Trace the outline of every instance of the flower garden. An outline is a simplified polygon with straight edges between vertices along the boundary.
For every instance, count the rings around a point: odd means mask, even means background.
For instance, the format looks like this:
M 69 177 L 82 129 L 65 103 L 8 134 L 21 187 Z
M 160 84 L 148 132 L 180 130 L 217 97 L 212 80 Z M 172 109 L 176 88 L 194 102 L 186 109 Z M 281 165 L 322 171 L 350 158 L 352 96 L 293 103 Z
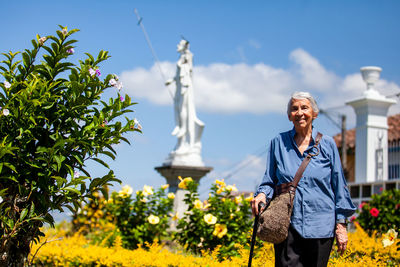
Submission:
M 4 80 L 0 85 L 0 130 L 1 134 L 0 151 L 0 266 L 247 266 L 253 220 L 250 207 L 251 195 L 240 195 L 235 185 L 227 185 L 224 180 L 217 180 L 212 185 L 207 199 L 201 200 L 198 193 L 198 184 L 189 177 L 180 178 L 179 188 L 187 191 L 184 200 L 188 210 L 181 215 L 173 211 L 174 193 L 168 191 L 169 185 L 163 185 L 157 189 L 147 186 L 135 192 L 126 184 L 120 192 L 110 192 L 112 184 L 120 182 L 110 169 L 103 177 L 92 177 L 85 167 L 88 160 L 93 160 L 109 169 L 106 159 L 116 159 L 117 153 L 112 146 L 129 141 L 124 134 L 142 131 L 138 120 L 126 116 L 134 111 L 130 109 L 134 104 L 128 95 L 121 95 L 122 84 L 116 74 L 101 75 L 99 64 L 109 58 L 108 51 L 100 51 L 97 58 L 85 52 L 87 58 L 75 64 L 67 60 L 75 51 L 77 41 L 69 38 L 79 30 L 60 26 L 55 35 L 39 36 L 32 40 L 32 48 L 19 52 L 3 54 L 5 59 L 0 62 L 0 73 Z M 343 256 L 332 250 L 329 266 L 400 266 L 400 245 L 397 237 L 400 224 L 400 190 L 389 190 L 373 196 L 370 202 L 361 204 L 357 218 L 352 219 L 354 231 L 350 232 L 348 249 Z M 274 262 L 273 245 L 256 241 L 253 266 L 272 266 Z M 55 224 L 51 211 L 63 211 L 66 207 L 73 213 L 71 221 Z M 100 96 L 108 89 L 115 95 L 106 102 Z
M 234 196 L 233 192 L 238 191 L 234 185 L 226 185 L 224 181 L 216 180 L 211 189 L 208 199 L 204 201 L 199 200 L 197 192 L 197 184 L 190 178 L 181 179 L 180 188 L 188 191 L 184 200 L 188 205 L 188 211 L 181 216 L 172 212 L 174 193 L 167 193 L 168 185 L 163 185 L 156 191 L 151 187 L 147 186 L 137 191 L 134 197 L 132 187 L 124 186 L 120 192 L 112 192 L 108 201 L 100 195 L 81 208 L 79 213 L 74 215 L 72 221 L 59 224 L 55 229 L 46 229 L 46 236 L 33 246 L 30 258 L 35 265 L 40 266 L 246 266 L 249 255 L 249 245 L 252 228 L 252 219 L 250 213 L 250 204 L 251 196 Z M 345 254 L 339 255 L 333 248 L 328 266 L 398 266 L 400 262 L 400 243 L 397 239 L 397 232 L 393 227 L 383 233 L 373 229 L 365 230 L 360 226 L 364 224 L 364 215 L 375 219 L 383 214 L 376 215 L 371 209 L 382 209 L 373 202 L 362 205 L 364 209 L 352 223 L 355 229 L 349 232 L 349 245 Z M 258 240 L 252 266 L 274 266 L 273 246 L 267 243 L 263 244 Z M 394 191 L 384 197 L 393 197 L 400 192 Z M 176 224 L 176 230 L 169 230 L 170 223 Z M 370 206 L 367 210 L 366 205 Z

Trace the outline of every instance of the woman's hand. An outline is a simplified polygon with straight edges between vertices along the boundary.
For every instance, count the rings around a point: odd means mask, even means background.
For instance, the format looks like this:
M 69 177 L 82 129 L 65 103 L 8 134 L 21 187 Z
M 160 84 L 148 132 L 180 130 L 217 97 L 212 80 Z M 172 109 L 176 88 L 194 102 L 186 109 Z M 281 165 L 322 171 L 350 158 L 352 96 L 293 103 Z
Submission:
M 336 229 L 335 231 L 337 244 L 339 254 L 343 254 L 346 249 L 348 240 L 346 225 L 344 224 L 339 223 L 337 224 L 336 225 Z
M 264 202 L 262 203 L 266 204 L 266 195 L 264 193 L 260 193 L 255 197 L 251 200 L 251 202 L 252 212 L 253 216 L 258 215 L 258 214 L 260 211 L 258 209 L 258 205 L 260 202 Z

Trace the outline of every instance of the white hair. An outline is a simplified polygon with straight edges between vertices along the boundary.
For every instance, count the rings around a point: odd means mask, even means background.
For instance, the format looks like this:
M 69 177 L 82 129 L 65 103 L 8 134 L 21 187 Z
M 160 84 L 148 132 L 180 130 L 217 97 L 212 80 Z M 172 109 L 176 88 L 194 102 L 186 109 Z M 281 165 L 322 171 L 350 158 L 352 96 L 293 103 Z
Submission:
M 295 92 L 292 94 L 287 106 L 287 114 L 289 115 L 291 110 L 292 100 L 295 99 L 307 99 L 310 103 L 314 113 L 318 114 L 319 113 L 319 109 L 315 100 L 312 95 L 308 92 Z

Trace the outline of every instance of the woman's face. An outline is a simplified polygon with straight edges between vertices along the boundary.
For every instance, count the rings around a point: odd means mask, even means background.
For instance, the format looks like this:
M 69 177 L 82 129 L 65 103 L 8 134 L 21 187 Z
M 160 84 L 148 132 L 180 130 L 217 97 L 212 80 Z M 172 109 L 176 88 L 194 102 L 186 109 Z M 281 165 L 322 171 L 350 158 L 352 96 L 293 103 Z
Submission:
M 310 101 L 307 99 L 292 99 L 291 104 L 289 115 L 289 120 L 292 121 L 296 129 L 305 128 L 309 127 L 312 125 L 312 121 L 316 118 L 318 114 L 313 111 Z

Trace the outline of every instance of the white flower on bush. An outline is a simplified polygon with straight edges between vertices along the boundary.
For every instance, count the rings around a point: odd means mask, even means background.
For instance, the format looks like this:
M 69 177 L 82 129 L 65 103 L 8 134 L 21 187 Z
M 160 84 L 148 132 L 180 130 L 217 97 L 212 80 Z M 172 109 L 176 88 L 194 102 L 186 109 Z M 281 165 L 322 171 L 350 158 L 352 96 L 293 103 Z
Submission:
M 384 248 L 385 247 L 390 246 L 395 243 L 395 241 L 397 238 L 398 234 L 394 229 L 390 229 L 386 234 L 383 234 L 382 244 Z
M 10 113 L 8 109 L 3 109 L 2 113 L 3 113 L 4 116 L 8 116 Z
M 8 81 L 4 81 L 4 84 L 5 88 L 9 89 L 11 86 L 11 85 Z
M 123 186 L 121 191 L 118 192 L 119 196 L 123 197 L 127 197 L 131 195 L 133 191 L 133 189 L 128 185 L 124 185 L 126 186 Z
M 117 85 L 117 81 L 113 78 L 109 80 L 109 84 L 114 87 L 115 86 Z
M 234 185 L 229 185 L 225 187 L 225 190 L 230 192 L 234 191 L 232 192 L 237 192 L 238 190 L 236 187 L 235 183 Z
M 110 78 L 109 84 L 113 87 L 118 88 L 116 89 L 121 90 L 123 86 L 122 82 L 118 80 L 120 79 L 119 78 L 116 74 L 112 75 L 115 77 L 111 79 Z
M 0 203 L 4 202 L 3 201 L 3 199 L 0 195 Z
M 198 200 L 195 200 L 193 204 L 196 209 L 202 209 L 203 208 L 203 204 L 202 201 L 201 201 L 197 199 Z
M 150 186 L 145 185 L 143 188 L 143 195 L 146 197 L 153 194 L 154 192 L 153 193 L 153 188 Z
M 134 120 L 134 125 L 135 125 L 137 129 L 141 130 L 142 128 L 142 127 L 140 123 L 135 117 Z
M 88 69 L 90 75 L 93 76 L 97 73 L 96 72 L 94 69 L 90 68 L 89 67 L 89 71 Z
M 148 218 L 148 220 L 150 224 L 158 224 L 160 222 L 160 218 L 159 217 L 154 215 L 150 215 Z
M 213 215 L 209 213 L 203 216 L 204 220 L 206 223 L 212 225 L 210 224 L 215 224 L 217 221 L 217 217 L 213 216 Z
M 40 46 L 42 46 L 47 39 L 46 37 L 41 37 L 41 39 L 40 37 L 38 41 Z

